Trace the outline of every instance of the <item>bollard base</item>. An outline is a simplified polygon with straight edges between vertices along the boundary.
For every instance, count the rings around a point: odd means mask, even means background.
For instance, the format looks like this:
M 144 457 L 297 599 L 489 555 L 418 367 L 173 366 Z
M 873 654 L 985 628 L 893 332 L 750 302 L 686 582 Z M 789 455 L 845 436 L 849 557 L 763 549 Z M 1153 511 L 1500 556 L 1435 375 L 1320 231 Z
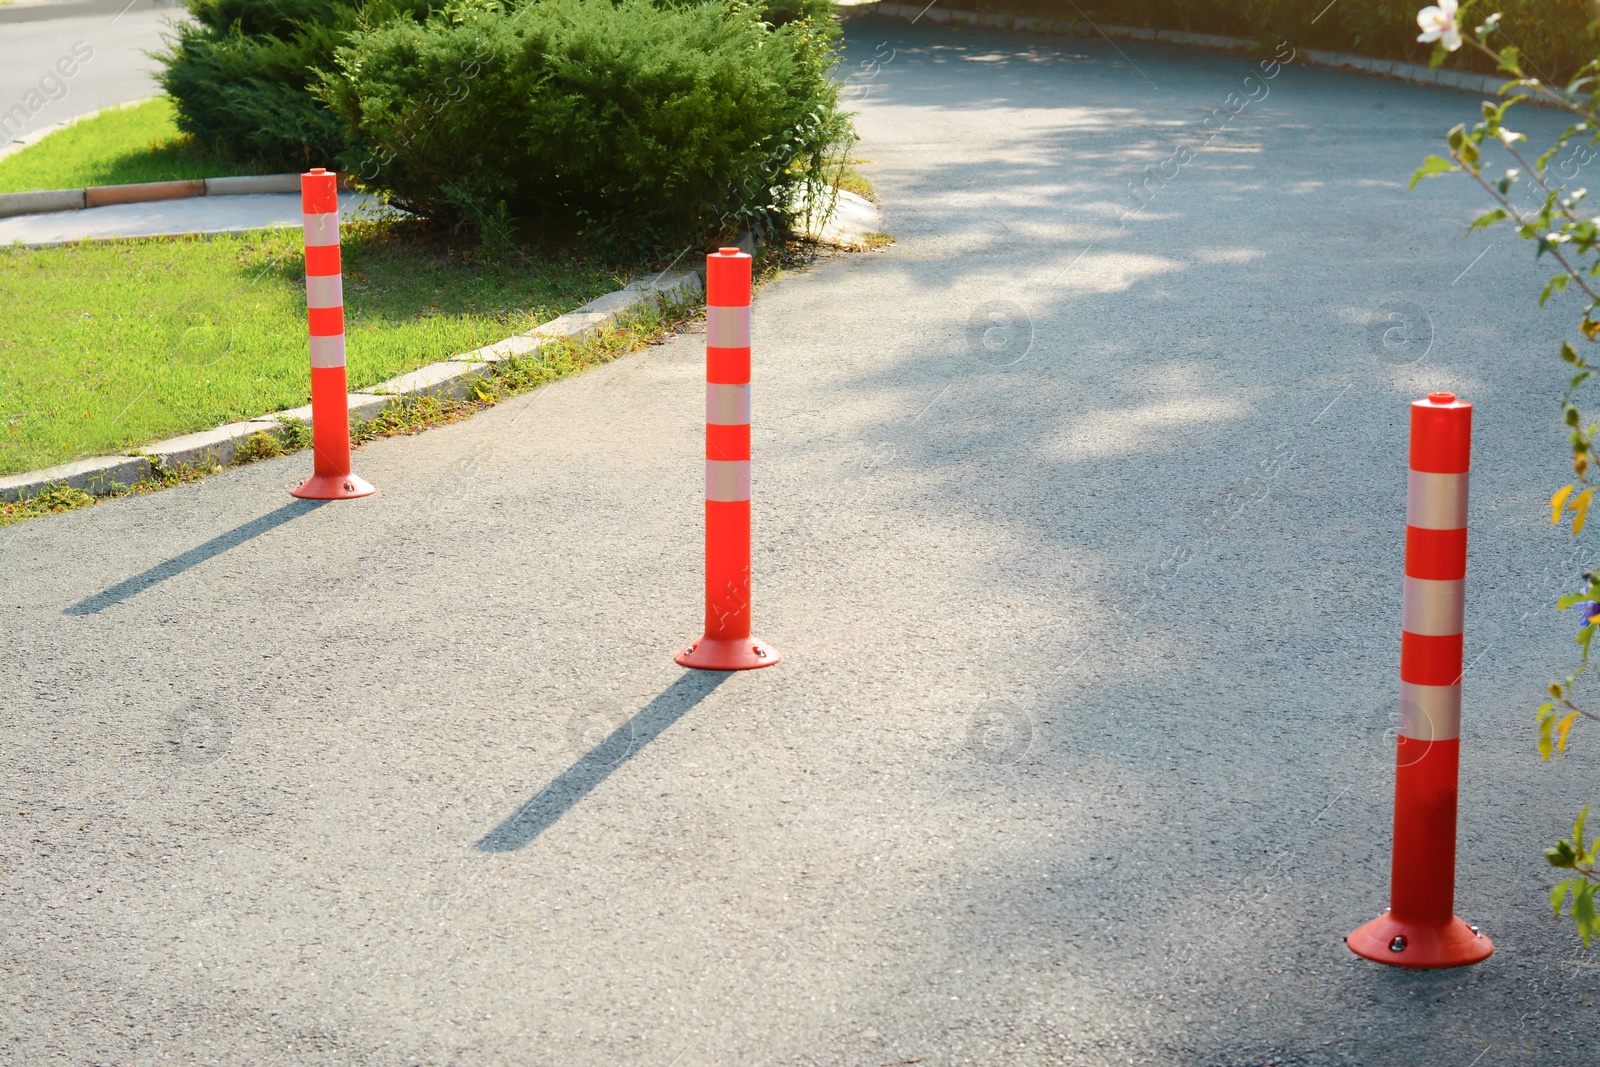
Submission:
M 367 496 L 376 492 L 376 488 L 359 477 L 352 474 L 346 475 L 315 474 L 297 488 L 291 491 L 291 495 L 299 498 L 320 500 L 349 499 Z
M 674 657 L 675 661 L 682 666 L 704 670 L 731 671 L 763 668 L 776 664 L 781 660 L 781 654 L 766 642 L 756 638 L 723 639 L 703 637 Z
M 1494 951 L 1491 941 L 1455 915 L 1443 925 L 1409 922 L 1394 918 L 1388 910 L 1381 915 L 1360 927 L 1345 938 L 1348 947 L 1358 955 L 1378 963 L 1413 968 L 1444 968 L 1474 964 L 1487 958 Z

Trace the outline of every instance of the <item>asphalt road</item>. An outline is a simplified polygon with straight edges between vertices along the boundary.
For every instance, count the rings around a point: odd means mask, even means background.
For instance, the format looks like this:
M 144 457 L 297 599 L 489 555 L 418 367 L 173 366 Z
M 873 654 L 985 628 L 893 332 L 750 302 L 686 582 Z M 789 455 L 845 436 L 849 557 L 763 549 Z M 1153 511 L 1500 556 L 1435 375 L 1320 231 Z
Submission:
M 146 0 L 113 6 L 94 0 L 85 3 L 20 6 L 12 9 L 0 8 L 0 124 L 0 144 L 38 129 L 115 104 L 140 99 L 159 91 L 153 75 L 160 65 L 147 53 L 162 48 L 162 35 L 170 22 L 184 13 L 174 4 L 155 6 Z
M 1538 312 L 1531 254 L 1510 236 L 1461 238 L 1481 202 L 1464 180 L 1404 185 L 1443 130 L 1477 112 L 1474 97 L 1288 64 L 1213 136 L 1202 124 L 1252 73 L 1252 60 L 1097 41 L 1034 39 L 865 22 L 848 30 L 864 156 L 898 243 L 886 251 L 824 260 L 763 290 L 755 307 L 755 618 L 783 664 L 731 677 L 686 674 L 670 657 L 698 628 L 703 338 L 690 334 L 436 432 L 362 447 L 355 460 L 377 496 L 315 507 L 290 500 L 308 457 L 258 463 L 183 488 L 0 530 L 0 632 L 4 639 L 4 1014 L 8 1063 L 565 1064 L 1579 1065 L 1596 1063 L 1592 958 L 1549 913 L 1540 849 L 1590 796 L 1597 738 L 1582 732 L 1564 766 L 1537 759 L 1532 714 L 1542 685 L 1571 664 L 1573 624 L 1548 608 L 1576 580 L 1580 557 L 1541 517 L 1563 468 L 1553 347 L 1575 317 L 1570 299 Z M 1496 940 L 1495 956 L 1468 970 L 1414 974 L 1355 959 L 1340 938 L 1386 903 L 1408 400 L 1449 388 L 1476 402 L 1458 911 Z M 1193 155 L 1120 225 L 1128 181 L 1186 147 Z

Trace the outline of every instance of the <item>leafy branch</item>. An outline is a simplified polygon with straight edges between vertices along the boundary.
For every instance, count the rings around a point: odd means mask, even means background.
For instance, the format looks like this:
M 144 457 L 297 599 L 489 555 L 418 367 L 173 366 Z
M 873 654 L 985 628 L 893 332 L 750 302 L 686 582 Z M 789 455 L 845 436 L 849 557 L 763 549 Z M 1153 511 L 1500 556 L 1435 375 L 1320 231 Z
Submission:
M 1491 41 L 1499 31 L 1500 14 L 1489 15 L 1469 38 L 1458 31 L 1456 4 L 1441 0 L 1441 6 L 1425 8 L 1418 17 L 1424 40 L 1436 42 L 1431 64 L 1437 66 L 1465 42 L 1492 60 L 1510 79 L 1499 89 L 1500 102 L 1484 101 L 1481 120 L 1469 128 L 1460 123 L 1447 134 L 1448 158 L 1429 154 L 1409 184 L 1440 174 L 1462 172 L 1473 178 L 1497 206 L 1472 220 L 1468 232 L 1507 221 L 1521 238 L 1535 242 L 1538 256 L 1549 255 L 1560 267 L 1540 292 L 1539 306 L 1572 289 L 1588 299 L 1580 314 L 1579 331 L 1591 344 L 1600 340 L 1600 219 L 1581 216 L 1587 189 L 1567 187 L 1579 169 L 1597 156 L 1588 146 L 1600 145 L 1600 60 L 1590 61 L 1563 89 L 1555 89 L 1522 70 L 1522 56 L 1513 45 L 1497 49 Z M 1558 353 L 1572 371 L 1561 401 L 1572 459 L 1573 479 L 1550 497 L 1552 525 L 1571 515 L 1571 535 L 1581 535 L 1596 494 L 1592 460 L 1600 423 L 1586 423 L 1577 396 L 1598 369 L 1571 343 L 1563 340 Z M 1573 728 L 1581 720 L 1600 720 L 1600 715 L 1579 705 L 1573 691 L 1591 670 L 1590 650 L 1600 619 L 1600 579 L 1593 571 L 1584 573 L 1585 590 L 1558 598 L 1557 610 L 1583 607 L 1578 670 L 1547 687 L 1550 698 L 1538 707 L 1539 751 L 1544 760 L 1565 755 Z M 1572 836 L 1543 851 L 1548 864 L 1573 874 L 1553 888 L 1549 901 L 1557 917 L 1570 897 L 1572 919 L 1586 947 L 1600 930 L 1595 894 L 1600 890 L 1600 842 L 1584 842 L 1587 805 L 1574 822 Z M 1532 160 L 1517 147 L 1527 136 L 1506 126 L 1507 115 L 1516 104 L 1536 99 L 1579 117 Z M 1514 163 L 1495 178 L 1486 173 L 1485 149 L 1495 144 L 1505 151 Z M 1558 177 L 1551 174 L 1552 163 L 1565 154 Z
M 1551 890 L 1550 901 L 1554 914 L 1559 917 L 1566 899 L 1571 896 L 1571 915 L 1587 948 L 1595 932 L 1600 932 L 1600 919 L 1596 912 L 1595 899 L 1600 880 L 1597 864 L 1600 860 L 1600 842 L 1592 841 L 1586 845 L 1583 838 L 1588 808 L 1587 804 L 1575 820 L 1572 838 L 1559 840 L 1556 845 L 1544 850 L 1544 856 L 1552 867 L 1573 871 L 1575 876 L 1562 881 Z

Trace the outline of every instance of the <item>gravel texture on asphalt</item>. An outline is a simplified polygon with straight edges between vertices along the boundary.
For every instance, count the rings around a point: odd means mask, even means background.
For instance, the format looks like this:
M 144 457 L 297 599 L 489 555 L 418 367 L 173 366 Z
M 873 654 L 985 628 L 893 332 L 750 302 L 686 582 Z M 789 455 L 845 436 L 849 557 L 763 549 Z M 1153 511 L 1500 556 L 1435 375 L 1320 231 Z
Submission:
M 690 333 L 446 428 L 360 448 L 355 465 L 378 495 L 319 507 L 287 497 L 310 467 L 305 453 L 0 531 L 0 631 L 4 636 L 3 1002 L 5 1063 L 570 1064 L 1578 1065 L 1596 1063 L 1593 959 L 1549 912 L 1541 850 L 1589 797 L 1599 737 L 1581 728 L 1564 766 L 1540 763 L 1532 721 L 1542 685 L 1571 666 L 1575 622 L 1551 611 L 1583 560 L 1544 512 L 1565 471 L 1554 347 L 1576 318 L 1570 298 L 1539 312 L 1531 249 L 1504 231 L 1462 239 L 1482 200 L 1465 178 L 1404 185 L 1446 128 L 1477 113 L 1475 97 L 1294 65 L 1262 83 L 1254 59 L 1085 40 L 1022 37 L 863 20 L 850 24 L 844 69 L 895 246 L 823 261 L 765 287 L 755 305 L 755 620 L 783 664 L 731 677 L 685 673 L 670 658 L 699 628 L 703 338 Z M 1476 403 L 1458 911 L 1496 940 L 1495 956 L 1465 971 L 1414 974 L 1355 959 L 1340 938 L 1386 904 L 1403 540 L 1407 401 L 1450 388 Z M 1132 180 L 1180 152 L 1141 210 L 1120 222 Z M 1206 117 L 1267 85 L 1213 134 Z

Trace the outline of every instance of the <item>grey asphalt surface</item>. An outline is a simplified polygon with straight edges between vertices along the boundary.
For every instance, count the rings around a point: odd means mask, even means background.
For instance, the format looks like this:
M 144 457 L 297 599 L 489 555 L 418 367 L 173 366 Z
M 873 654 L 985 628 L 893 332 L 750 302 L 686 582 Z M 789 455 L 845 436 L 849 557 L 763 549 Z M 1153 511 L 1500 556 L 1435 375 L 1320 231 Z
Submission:
M 756 300 L 755 619 L 784 663 L 730 678 L 684 673 L 670 655 L 698 631 L 703 339 L 691 333 L 444 429 L 360 448 L 355 463 L 380 493 L 349 505 L 292 502 L 304 454 L 0 532 L 0 631 L 4 640 L 4 1019 L 7 1063 L 430 1064 L 1594 1064 L 1594 961 L 1547 909 L 1540 849 L 1590 796 L 1596 739 L 1581 733 L 1565 766 L 1540 763 L 1531 724 L 1541 685 L 1570 666 L 1574 625 L 1548 603 L 1576 582 L 1580 556 L 1541 516 L 1563 469 L 1553 348 L 1575 317 L 1570 300 L 1535 309 L 1539 269 L 1509 235 L 1461 239 L 1481 202 L 1464 180 L 1403 186 L 1441 132 L 1477 111 L 1474 97 L 1289 65 L 1203 149 L 1202 119 L 1240 87 L 1251 60 L 1171 50 L 856 21 L 848 33 L 864 155 L 898 243 L 884 252 L 827 259 L 769 285 Z M 1466 971 L 1410 973 L 1353 958 L 1340 937 L 1386 904 L 1408 400 L 1444 387 L 1476 402 L 1458 911 L 1495 938 L 1496 955 Z M 1119 229 L 1126 183 L 1183 145 L 1196 157 Z
M 140 99 L 159 91 L 153 76 L 160 65 L 146 53 L 162 48 L 162 35 L 170 22 L 184 15 L 182 7 L 170 4 L 157 6 L 141 0 L 124 11 L 98 3 L 0 8 L 0 120 L 6 123 L 0 142 L 116 104 Z M 63 68 L 56 68 L 58 60 L 77 59 Z M 82 6 L 84 13 L 67 15 L 65 11 Z M 73 70 L 71 76 L 61 77 L 62 70 Z

